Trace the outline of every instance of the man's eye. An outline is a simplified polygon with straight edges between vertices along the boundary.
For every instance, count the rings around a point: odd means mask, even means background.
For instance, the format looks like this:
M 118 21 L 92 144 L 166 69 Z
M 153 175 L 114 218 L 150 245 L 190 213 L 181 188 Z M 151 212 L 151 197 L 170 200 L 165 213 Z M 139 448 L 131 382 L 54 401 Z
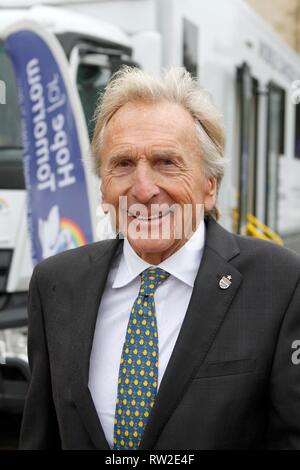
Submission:
M 125 168 L 129 166 L 130 166 L 131 162 L 128 160 L 123 160 L 116 163 L 117 168 L 118 167 Z
M 173 163 L 173 160 L 169 159 L 161 159 L 157 162 L 160 164 L 167 166 L 173 165 L 174 161 Z

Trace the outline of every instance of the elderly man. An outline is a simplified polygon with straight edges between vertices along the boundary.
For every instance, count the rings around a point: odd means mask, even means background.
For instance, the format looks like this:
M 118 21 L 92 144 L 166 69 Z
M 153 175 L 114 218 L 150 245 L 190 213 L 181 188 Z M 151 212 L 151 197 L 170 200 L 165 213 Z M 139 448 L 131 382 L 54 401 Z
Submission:
M 104 95 L 98 113 L 93 143 L 93 154 L 96 170 L 101 178 L 103 204 L 116 228 L 118 238 L 98 242 L 51 257 L 36 266 L 32 277 L 29 295 L 29 355 L 32 377 L 25 409 L 21 437 L 21 449 L 61 448 L 66 449 L 260 449 L 265 448 L 300 449 L 300 372 L 297 348 L 300 338 L 300 259 L 295 254 L 274 244 L 231 234 L 218 224 L 217 193 L 223 174 L 224 135 L 220 116 L 204 90 L 182 69 L 170 69 L 160 81 L 138 70 L 125 68 L 114 77 Z

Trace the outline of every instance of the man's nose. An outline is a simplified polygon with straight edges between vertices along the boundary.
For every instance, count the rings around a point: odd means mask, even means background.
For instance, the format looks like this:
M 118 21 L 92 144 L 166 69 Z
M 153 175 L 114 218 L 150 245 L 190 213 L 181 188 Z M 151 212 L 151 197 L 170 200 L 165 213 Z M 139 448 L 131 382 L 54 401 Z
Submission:
M 132 196 L 136 199 L 136 201 L 144 204 L 149 202 L 153 197 L 159 194 L 159 188 L 155 182 L 153 173 L 149 165 L 145 162 L 141 162 L 137 164 L 136 169 L 134 173 L 134 177 L 133 184 L 131 188 L 131 192 Z

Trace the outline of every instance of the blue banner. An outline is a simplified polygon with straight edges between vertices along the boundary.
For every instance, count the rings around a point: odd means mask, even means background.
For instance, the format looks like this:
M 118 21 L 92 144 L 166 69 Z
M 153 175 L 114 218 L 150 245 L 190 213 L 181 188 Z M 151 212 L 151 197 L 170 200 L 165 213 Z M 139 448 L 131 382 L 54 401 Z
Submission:
M 67 249 L 76 247 L 93 241 L 92 221 L 86 177 L 86 171 L 83 165 L 82 133 L 87 131 L 80 123 L 77 115 L 79 99 L 76 88 L 70 80 L 67 61 L 60 45 L 54 36 L 34 24 L 16 28 L 6 35 L 5 46 L 13 64 L 16 76 L 22 117 L 23 141 L 23 159 L 27 196 L 28 218 L 32 249 L 33 265 L 45 258 Z

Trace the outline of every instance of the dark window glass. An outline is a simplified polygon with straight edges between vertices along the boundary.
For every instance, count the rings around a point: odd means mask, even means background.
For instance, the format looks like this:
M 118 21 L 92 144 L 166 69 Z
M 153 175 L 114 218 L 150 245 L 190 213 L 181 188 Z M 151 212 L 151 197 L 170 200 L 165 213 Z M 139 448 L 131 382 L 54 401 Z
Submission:
M 5 103 L 0 105 L 0 189 L 24 189 L 25 185 L 22 164 L 22 149 L 21 126 L 21 119 L 18 101 L 17 88 L 13 67 L 10 59 L 4 48 L 4 43 L 0 41 L 0 79 L 5 92 Z
M 285 133 L 285 91 L 273 83 L 269 83 L 268 104 L 267 138 L 266 177 L 266 224 L 273 230 L 277 231 L 278 213 L 278 189 L 279 181 L 279 157 L 284 155 L 285 149 L 284 135 Z
M 5 89 L 5 104 L 0 104 L 0 162 L 5 161 L 20 161 L 22 156 L 21 125 L 20 111 L 18 103 L 16 83 L 12 64 L 4 48 L 4 44 L 0 40 L 0 80 L 4 83 Z
M 295 154 L 295 158 L 300 159 L 300 105 L 297 105 L 295 111 L 295 150 L 294 148 Z
M 183 23 L 183 65 L 194 77 L 198 77 L 198 27 L 190 21 L 184 18 Z
M 249 66 L 246 63 L 237 69 L 237 118 L 238 116 L 237 127 L 239 160 L 239 205 L 238 218 L 236 222 L 235 229 L 245 235 L 247 231 L 247 218 L 248 214 L 256 215 L 257 169 L 257 153 L 258 131 L 258 82 L 251 74 Z
M 89 63 L 80 63 L 78 68 L 77 77 L 77 85 L 88 129 L 90 140 L 92 137 L 94 126 L 94 122 L 93 118 L 97 103 L 99 98 L 103 92 L 112 74 L 110 67 Z M 84 60 L 88 60 L 87 56 Z

